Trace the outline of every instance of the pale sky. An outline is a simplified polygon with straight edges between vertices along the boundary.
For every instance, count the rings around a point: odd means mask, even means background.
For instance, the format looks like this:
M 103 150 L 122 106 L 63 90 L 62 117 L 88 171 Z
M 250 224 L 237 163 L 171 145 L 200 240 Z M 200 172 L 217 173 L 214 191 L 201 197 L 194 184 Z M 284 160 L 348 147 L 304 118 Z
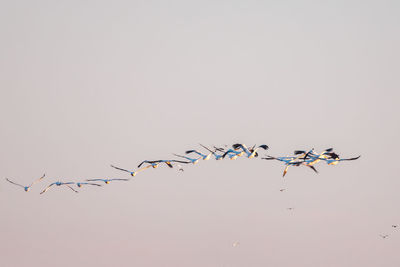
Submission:
M 393 230 L 391 224 L 400 224 L 399 204 L 400 166 L 396 157 L 400 148 L 399 66 L 400 58 L 400 3 L 396 1 L 6 1 L 2 2 L 0 12 L 0 116 L 1 129 L 0 172 L 0 266 L 61 266 L 171 266 L 178 267 L 239 266 L 400 267 L 400 230 Z M 54 181 L 79 181 L 91 178 L 130 178 L 127 174 L 112 169 L 109 164 L 133 169 L 143 160 L 168 159 L 189 149 L 200 149 L 198 142 L 209 146 L 235 143 L 268 144 L 270 149 L 260 155 L 287 156 L 297 149 L 315 148 L 318 152 L 331 146 L 343 157 L 362 156 L 358 161 L 343 162 L 336 166 L 318 165 L 319 175 L 306 168 L 293 168 L 282 178 L 283 165 L 278 162 L 246 159 L 201 162 L 193 166 L 185 166 L 184 173 L 164 167 L 144 171 L 128 182 L 113 183 L 100 188 L 81 188 L 78 195 L 65 188 L 53 188 L 45 194 L 38 195 L 43 188 Z M 27 192 L 4 181 L 6 177 L 22 184 L 29 184 L 45 172 L 47 177 Z M 379 234 L 389 234 L 388 238 L 382 239 Z

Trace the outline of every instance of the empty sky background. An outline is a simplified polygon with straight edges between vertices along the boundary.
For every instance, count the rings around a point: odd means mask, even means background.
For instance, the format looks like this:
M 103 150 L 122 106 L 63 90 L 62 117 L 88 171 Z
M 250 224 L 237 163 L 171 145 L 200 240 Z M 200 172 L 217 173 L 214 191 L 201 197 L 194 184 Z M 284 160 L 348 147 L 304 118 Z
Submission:
M 0 11 L 0 163 L 0 266 L 7 266 L 253 266 L 377 266 L 400 267 L 400 232 L 391 228 L 391 224 L 400 224 L 399 135 L 400 6 L 398 1 L 2 1 Z M 126 183 L 115 183 L 99 188 L 82 188 L 78 195 L 65 188 L 53 188 L 42 196 L 39 192 L 53 181 L 78 181 L 89 178 L 129 178 L 127 174 L 111 169 L 110 164 L 132 169 L 144 159 L 170 159 L 172 154 L 199 147 L 198 142 L 208 145 L 230 145 L 235 142 L 270 145 L 268 154 L 276 156 L 290 155 L 296 149 L 316 148 L 317 152 L 332 146 L 343 157 L 363 156 L 358 160 L 333 166 L 317 165 L 319 175 L 306 168 L 294 168 L 282 179 L 283 165 L 278 162 L 245 159 L 201 162 L 194 166 L 187 166 L 184 173 L 164 167 L 147 170 Z M 28 193 L 6 182 L 5 177 L 27 185 L 45 172 L 48 176 Z M 379 234 L 390 234 L 387 239 L 380 239 Z M 232 242 L 240 242 L 240 246 L 232 247 Z

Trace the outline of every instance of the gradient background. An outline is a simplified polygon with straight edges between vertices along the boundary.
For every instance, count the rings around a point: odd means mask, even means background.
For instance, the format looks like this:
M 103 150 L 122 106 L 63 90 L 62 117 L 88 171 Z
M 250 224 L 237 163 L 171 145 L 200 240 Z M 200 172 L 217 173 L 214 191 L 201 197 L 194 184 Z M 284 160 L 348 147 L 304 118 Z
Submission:
M 2 1 L 0 11 L 0 121 L 1 125 L 0 174 L 0 266 L 194 266 L 400 266 L 400 232 L 391 228 L 391 224 L 400 224 L 399 203 L 399 138 L 400 5 L 398 1 Z M 283 165 L 278 162 L 245 159 L 202 162 L 195 166 L 187 166 L 184 173 L 162 167 L 145 171 L 126 183 L 114 183 L 101 188 L 82 188 L 78 195 L 65 188 L 55 188 L 42 195 L 38 194 L 46 185 L 57 180 L 77 181 L 89 178 L 115 177 L 126 178 L 130 176 L 110 168 L 110 164 L 132 169 L 143 159 L 165 159 L 189 149 L 198 148 L 198 142 L 208 145 L 229 145 L 235 142 L 269 144 L 269 155 L 280 156 L 292 154 L 293 150 L 314 148 L 319 151 L 332 146 L 343 157 L 363 156 L 359 160 L 334 166 L 318 165 L 318 176 L 307 168 L 292 168 L 282 180 Z M 48 177 L 28 193 L 6 182 L 5 177 L 27 185 L 45 172 Z M 379 238 L 379 234 L 390 234 L 388 239 Z

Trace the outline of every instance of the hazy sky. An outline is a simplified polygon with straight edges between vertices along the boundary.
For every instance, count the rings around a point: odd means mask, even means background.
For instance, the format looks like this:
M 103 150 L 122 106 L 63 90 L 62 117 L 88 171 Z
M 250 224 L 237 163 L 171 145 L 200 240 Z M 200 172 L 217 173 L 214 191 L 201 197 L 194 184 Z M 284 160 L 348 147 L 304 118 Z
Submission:
M 400 232 L 391 228 L 391 224 L 400 224 L 400 187 L 398 153 L 400 146 L 400 80 L 400 5 L 398 1 L 2 1 L 0 12 L 0 163 L 0 266 L 175 266 L 263 266 L 400 267 Z M 172 154 L 199 147 L 198 142 L 208 145 L 230 145 L 235 142 L 269 145 L 268 155 L 288 156 L 296 149 L 314 148 L 319 151 L 332 146 L 343 157 L 363 156 L 357 161 L 342 163 L 336 166 L 318 165 L 319 175 L 306 168 L 292 168 L 282 180 L 283 164 L 261 160 L 209 161 L 186 167 L 184 173 L 164 167 L 147 170 L 126 183 L 115 183 L 99 188 L 82 188 L 78 195 L 65 188 L 54 188 L 43 195 L 38 194 L 46 185 L 57 180 L 70 181 L 108 177 L 129 178 L 127 174 L 111 169 L 109 163 L 132 169 L 144 159 L 169 159 Z M 27 185 L 45 172 L 47 176 L 28 193 L 6 182 L 6 177 Z M 380 239 L 379 234 L 390 234 L 387 239 Z

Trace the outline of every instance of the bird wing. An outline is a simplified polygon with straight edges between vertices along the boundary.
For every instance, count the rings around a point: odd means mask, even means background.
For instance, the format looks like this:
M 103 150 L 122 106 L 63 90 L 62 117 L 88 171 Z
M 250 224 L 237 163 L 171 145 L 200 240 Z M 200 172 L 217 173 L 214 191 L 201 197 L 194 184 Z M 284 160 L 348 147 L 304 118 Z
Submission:
M 51 186 L 52 186 L 56 183 L 52 183 L 46 187 L 42 192 L 39 193 L 42 194 L 49 190 Z
M 102 185 L 94 183 L 83 183 L 83 184 L 97 186 L 102 186 Z
M 145 160 L 141 162 L 137 167 L 139 168 L 145 163 L 151 163 L 160 162 L 158 161 L 151 161 Z
M 7 178 L 5 178 L 7 181 L 15 185 L 19 186 L 23 188 L 25 188 L 25 186 L 19 184 L 12 181 Z
M 86 179 L 86 181 L 104 181 L 104 179 Z
M 43 175 L 32 183 L 29 187 L 33 186 L 33 185 L 42 180 L 45 176 L 45 174 L 43 174 Z
M 113 165 L 110 165 L 111 167 L 116 169 L 119 170 L 124 171 L 130 173 L 131 173 L 131 171 L 117 167 Z
M 185 161 L 175 160 L 171 160 L 171 162 L 174 162 L 188 164 L 192 162 L 189 161 Z
M 306 165 L 314 171 L 314 172 L 318 173 L 318 172 L 315 167 L 311 165 Z
M 62 184 L 66 186 L 76 193 L 78 193 L 78 191 L 74 189 L 69 185 L 67 184 Z
M 125 179 L 115 178 L 114 179 L 110 179 L 110 181 L 129 181 L 129 179 Z
M 205 149 L 209 151 L 210 152 L 215 155 L 215 152 L 211 150 L 205 146 L 201 144 L 198 144 L 201 146 Z
M 362 156 L 360 154 L 360 156 L 352 158 L 346 159 L 340 159 L 340 161 L 347 161 L 356 160 Z
M 148 165 L 148 166 L 143 167 L 135 171 L 135 173 L 137 173 L 144 170 L 149 168 L 153 166 L 152 165 Z

